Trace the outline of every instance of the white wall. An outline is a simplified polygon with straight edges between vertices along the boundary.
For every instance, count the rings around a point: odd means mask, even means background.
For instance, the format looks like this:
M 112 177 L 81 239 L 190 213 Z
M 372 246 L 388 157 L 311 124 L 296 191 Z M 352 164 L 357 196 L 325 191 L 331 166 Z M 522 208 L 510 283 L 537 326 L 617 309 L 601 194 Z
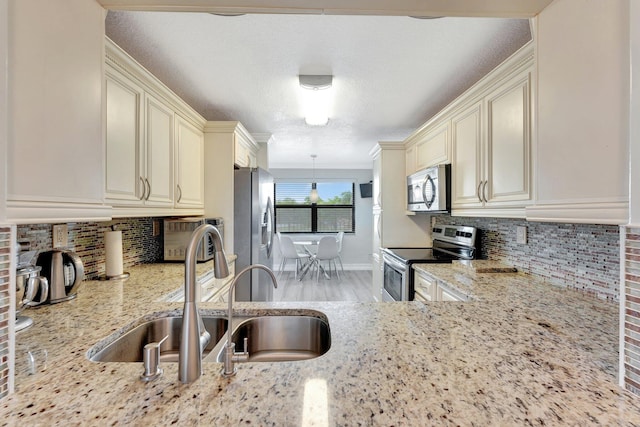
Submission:
M 631 26 L 630 30 L 631 54 L 631 79 L 630 116 L 630 144 L 629 142 L 630 154 L 630 224 L 640 224 L 640 4 L 632 0 L 630 8 L 630 20 Z
M 7 68 L 8 64 L 8 29 L 9 25 L 8 18 L 8 0 L 0 0 L 0 159 L 7 159 L 8 125 L 8 72 Z M 6 218 L 6 165 L 4 160 L 0 160 L 0 222 L 3 222 Z
M 345 269 L 371 269 L 372 237 L 372 198 L 360 198 L 359 183 L 367 183 L 372 180 L 372 170 L 366 169 L 345 170 L 341 169 L 315 169 L 315 180 L 319 182 L 336 181 L 350 181 L 356 183 L 355 194 L 355 215 L 356 229 L 354 234 L 345 233 L 343 241 L 342 258 Z M 310 181 L 313 177 L 313 171 L 306 169 L 269 169 L 276 183 L 281 182 L 294 182 L 298 180 Z M 281 259 L 279 249 L 275 247 L 274 268 L 278 267 Z M 304 239 L 304 235 L 295 234 L 296 239 Z M 293 268 L 294 263 L 290 262 L 289 270 Z

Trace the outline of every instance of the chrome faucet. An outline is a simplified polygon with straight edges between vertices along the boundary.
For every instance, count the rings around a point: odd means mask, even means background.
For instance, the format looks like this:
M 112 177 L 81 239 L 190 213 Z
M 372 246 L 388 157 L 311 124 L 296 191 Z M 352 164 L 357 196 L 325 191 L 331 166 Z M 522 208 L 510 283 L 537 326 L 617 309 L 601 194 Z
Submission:
M 264 265 L 258 264 L 253 264 L 246 267 L 235 276 L 229 288 L 228 301 L 228 320 L 227 339 L 225 347 L 224 368 L 223 366 L 222 375 L 226 377 L 235 375 L 237 370 L 233 362 L 246 362 L 249 355 L 247 349 L 247 340 L 245 337 L 244 350 L 242 353 L 235 353 L 235 343 L 232 342 L 232 310 L 233 292 L 239 278 L 247 272 L 255 268 L 262 269 L 268 273 L 272 281 L 275 288 L 277 288 L 277 280 L 272 270 Z
M 196 262 L 198 249 L 205 235 L 210 234 L 213 240 L 214 250 L 214 274 L 216 278 L 223 278 L 230 275 L 221 237 L 217 229 L 209 224 L 204 224 L 195 229 L 186 249 L 185 264 L 185 297 L 182 324 L 182 331 L 179 358 L 179 380 L 183 383 L 191 383 L 200 377 L 202 373 L 202 353 L 210 339 L 210 335 L 205 328 L 197 307 L 196 294 Z

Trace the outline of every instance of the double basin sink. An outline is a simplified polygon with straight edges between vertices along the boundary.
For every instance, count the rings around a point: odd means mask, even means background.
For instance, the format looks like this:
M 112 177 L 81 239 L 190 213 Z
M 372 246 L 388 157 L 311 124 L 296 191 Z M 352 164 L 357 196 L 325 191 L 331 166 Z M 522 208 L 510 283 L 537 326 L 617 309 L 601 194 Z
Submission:
M 280 312 L 271 315 L 248 317 L 233 317 L 232 341 L 236 343 L 236 351 L 242 351 L 247 338 L 248 362 L 276 362 L 312 359 L 327 353 L 331 344 L 331 335 L 328 321 L 322 313 L 316 312 L 311 315 L 284 315 Z M 179 353 L 182 329 L 182 316 L 170 315 L 152 319 L 139 324 L 123 334 L 116 333 L 96 344 L 88 353 L 88 358 L 95 362 L 143 362 L 143 349 L 146 344 L 160 341 L 167 337 L 160 346 L 160 362 L 177 362 Z M 203 362 L 223 362 L 228 322 L 227 317 L 202 315 L 204 326 L 212 337 L 203 352 Z

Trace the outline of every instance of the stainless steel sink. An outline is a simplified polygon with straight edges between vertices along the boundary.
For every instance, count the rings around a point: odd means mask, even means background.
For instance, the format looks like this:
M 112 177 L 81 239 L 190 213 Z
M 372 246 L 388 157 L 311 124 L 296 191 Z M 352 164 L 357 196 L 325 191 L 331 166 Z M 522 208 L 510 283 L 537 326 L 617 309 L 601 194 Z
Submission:
M 248 362 L 268 362 L 306 360 L 318 357 L 326 353 L 331 345 L 331 338 L 329 324 L 320 318 L 308 316 L 287 315 L 281 316 L 264 316 L 247 319 L 236 326 L 232 335 L 232 341 L 236 343 L 236 351 L 243 351 L 244 339 L 247 338 Z M 224 348 L 218 353 L 217 362 L 224 362 Z
M 134 328 L 91 356 L 90 360 L 96 362 L 143 362 L 143 348 L 147 343 L 158 342 L 168 335 L 168 338 L 160 345 L 160 362 L 177 362 L 181 339 L 182 317 L 178 316 L 157 318 L 144 323 Z M 212 317 L 202 316 L 205 329 L 210 333 L 211 338 L 203 353 L 203 358 L 213 349 L 226 332 L 227 326 L 227 319 L 223 317 Z

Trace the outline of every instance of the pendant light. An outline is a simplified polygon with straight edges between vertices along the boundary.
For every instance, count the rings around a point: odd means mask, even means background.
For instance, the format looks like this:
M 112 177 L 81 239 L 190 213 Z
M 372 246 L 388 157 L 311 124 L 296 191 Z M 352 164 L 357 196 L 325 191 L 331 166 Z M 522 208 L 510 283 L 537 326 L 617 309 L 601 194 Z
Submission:
M 316 154 L 312 154 L 311 156 L 313 163 L 313 172 L 312 187 L 309 198 L 310 198 L 311 203 L 315 204 L 318 200 L 319 199 L 315 180 L 315 160 L 317 156 Z

